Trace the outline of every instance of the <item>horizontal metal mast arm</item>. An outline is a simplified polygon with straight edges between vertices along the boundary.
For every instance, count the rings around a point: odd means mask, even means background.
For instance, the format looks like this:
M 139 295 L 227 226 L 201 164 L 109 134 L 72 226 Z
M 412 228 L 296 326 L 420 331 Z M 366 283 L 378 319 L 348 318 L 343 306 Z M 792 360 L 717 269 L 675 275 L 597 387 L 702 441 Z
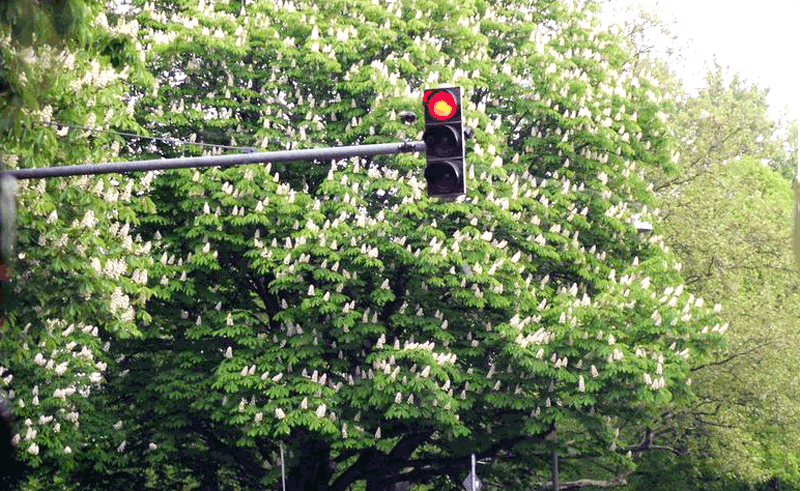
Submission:
M 202 167 L 225 167 L 259 163 L 263 164 L 292 161 L 335 160 L 357 156 L 367 156 L 419 152 L 425 152 L 426 146 L 422 140 L 391 143 L 305 149 L 194 157 L 93 164 L 87 164 L 40 168 L 10 170 L 0 172 L 0 176 L 12 176 L 18 179 L 29 179 L 130 172 Z

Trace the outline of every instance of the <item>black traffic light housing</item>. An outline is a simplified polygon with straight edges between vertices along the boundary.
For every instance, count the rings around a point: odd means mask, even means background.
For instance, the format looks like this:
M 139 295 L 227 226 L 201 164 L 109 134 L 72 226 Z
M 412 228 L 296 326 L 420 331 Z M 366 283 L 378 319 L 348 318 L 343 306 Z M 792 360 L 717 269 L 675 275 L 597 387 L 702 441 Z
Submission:
M 425 176 L 427 183 L 427 193 L 429 197 L 454 198 L 466 193 L 464 131 L 462 119 L 461 87 L 443 87 L 424 90 L 423 105 L 425 117 L 425 130 L 423 137 L 426 147 L 426 165 Z

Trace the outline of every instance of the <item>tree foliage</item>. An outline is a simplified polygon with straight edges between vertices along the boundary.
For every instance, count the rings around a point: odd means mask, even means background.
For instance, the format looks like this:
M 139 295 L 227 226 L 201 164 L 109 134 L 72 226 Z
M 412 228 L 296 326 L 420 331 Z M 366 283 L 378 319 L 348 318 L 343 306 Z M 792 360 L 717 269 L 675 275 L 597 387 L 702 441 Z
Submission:
M 695 294 L 723 305 L 723 318 L 731 324 L 727 350 L 718 352 L 713 362 L 694 368 L 697 401 L 667 423 L 681 456 L 650 455 L 631 479 L 633 489 L 730 489 L 734 487 L 774 489 L 797 486 L 795 461 L 797 438 L 793 431 L 794 397 L 793 376 L 785 361 L 793 358 L 796 281 L 795 266 L 789 256 L 788 234 L 792 204 L 789 183 L 768 168 L 793 179 L 797 158 L 795 129 L 785 121 L 772 119 L 765 99 L 768 91 L 714 64 L 707 75 L 707 84 L 694 95 L 685 93 L 670 72 L 661 72 L 662 83 L 674 104 L 669 111 L 670 131 L 681 141 L 681 153 L 676 162 L 681 172 L 671 176 L 647 175 L 654 181 L 658 205 L 663 211 L 665 241 L 683 261 L 688 288 Z M 663 26 L 646 14 L 627 30 L 636 33 Z M 646 51 L 642 65 L 665 66 L 655 53 Z M 647 35 L 632 38 L 632 45 L 647 46 Z
M 677 137 L 683 144 L 681 163 L 684 171 L 678 181 L 688 182 L 714 164 L 727 163 L 745 156 L 762 159 L 776 169 L 787 168 L 792 172 L 796 166 L 796 152 L 791 151 L 790 127 L 784 122 L 774 122 L 770 116 L 766 98 L 768 90 L 743 80 L 739 74 L 728 74 L 726 69 L 716 64 L 709 71 L 706 78 L 706 86 L 700 89 L 698 95 L 681 100 L 676 109 L 673 127 Z
M 643 489 L 726 489 L 739 484 L 752 485 L 772 479 L 789 486 L 798 486 L 796 461 L 798 436 L 793 430 L 796 425 L 796 385 L 792 369 L 786 362 L 796 356 L 795 324 L 797 299 L 797 274 L 788 242 L 792 193 L 785 179 L 752 158 L 744 158 L 732 163 L 711 165 L 708 171 L 681 188 L 679 197 L 674 197 L 665 218 L 666 239 L 683 259 L 687 283 L 692 291 L 723 304 L 722 317 L 731 324 L 726 350 L 720 351 L 710 363 L 695 367 L 693 376 L 697 400 L 674 418 L 675 442 L 687 454 L 667 464 L 662 463 L 637 481 Z M 668 487 L 667 474 L 683 483 L 675 488 Z
M 164 135 L 226 145 L 279 149 L 327 144 L 354 144 L 419 137 L 420 127 L 406 129 L 394 116 L 401 110 L 418 110 L 422 87 L 445 81 L 463 85 L 470 97 L 464 114 L 476 133 L 469 150 L 469 196 L 450 203 L 426 199 L 419 156 L 379 157 L 321 164 L 299 164 L 172 172 L 157 177 L 151 195 L 158 213 L 143 218 L 136 231 L 153 243 L 154 264 L 147 274 L 154 293 L 142 337 L 112 344 L 121 361 L 110 383 L 126 431 L 117 462 L 132 481 L 146 468 L 153 486 L 256 487 L 279 479 L 278 454 L 285 449 L 289 487 L 344 489 L 361 480 L 374 490 L 402 480 L 457 487 L 473 453 L 500 462 L 489 472 L 513 485 L 506 471 L 514 468 L 522 486 L 545 475 L 541 460 L 555 451 L 565 454 L 565 473 L 584 474 L 587 459 L 623 470 L 654 442 L 641 437 L 666 408 L 692 399 L 687 374 L 720 341 L 720 326 L 702 301 L 681 287 L 680 266 L 663 248 L 659 235 L 642 241 L 629 223 L 633 205 L 650 199 L 636 167 L 668 167 L 671 151 L 653 82 L 624 73 L 620 39 L 599 29 L 589 13 L 546 1 L 527 5 L 471 2 L 346 3 L 232 3 L 195 5 L 145 4 L 139 14 L 152 71 L 161 75 L 158 88 L 143 95 L 140 123 Z M 162 144 L 160 156 L 181 150 Z
M 11 295 L 3 300 L 4 317 L 0 340 L 0 370 L 8 404 L 16 417 L 17 466 L 4 463 L 4 468 L 16 470 L 26 489 L 50 488 L 54 484 L 70 487 L 69 473 L 85 461 L 98 466 L 96 447 L 108 434 L 103 423 L 110 416 L 102 411 L 102 382 L 109 359 L 107 352 L 110 339 L 138 334 L 137 324 L 148 316 L 140 308 L 149 294 L 145 279 L 150 260 L 146 247 L 129 234 L 138 214 L 148 209 L 149 198 L 133 195 L 134 190 L 146 191 L 146 180 L 119 177 L 113 178 L 80 178 L 58 181 L 20 181 L 16 217 L 17 238 L 15 255 L 9 259 Z M 145 78 L 134 65 L 115 68 L 108 58 L 69 39 L 57 44 L 34 43 L 22 45 L 13 34 L 14 25 L 4 25 L 0 45 L 5 68 L 4 79 L 12 87 L 23 87 L 32 98 L 16 100 L 14 93 L 5 93 L 3 112 L 16 104 L 12 121 L 1 129 L 4 168 L 9 169 L 96 162 L 113 158 L 121 146 L 117 138 L 52 123 L 104 128 L 133 128 L 132 108 L 125 103 L 128 83 Z M 134 32 L 122 25 L 110 28 L 95 5 L 96 19 L 83 22 L 80 28 L 92 32 L 91 40 L 99 50 L 104 38 L 132 44 Z
M 564 479 L 595 478 L 622 481 L 648 451 L 667 448 L 666 434 L 652 431 L 694 400 L 689 374 L 720 347 L 725 327 L 702 299 L 686 290 L 679 262 L 658 234 L 642 238 L 631 224 L 633 217 L 654 221 L 653 196 L 642 174 L 671 171 L 674 155 L 657 79 L 627 67 L 628 55 L 621 37 L 600 28 L 591 9 L 542 0 L 534 2 L 441 1 L 359 2 L 147 2 L 120 16 L 96 15 L 90 51 L 18 50 L 33 62 L 23 84 L 52 74 L 54 60 L 71 60 L 58 82 L 39 95 L 41 110 L 27 110 L 4 147 L 19 167 L 113 159 L 122 145 L 110 135 L 39 126 L 53 120 L 103 128 L 143 128 L 164 138 L 131 149 L 166 157 L 203 152 L 199 143 L 274 149 L 419 139 L 422 126 L 404 126 L 395 115 L 402 110 L 419 111 L 421 89 L 441 83 L 461 84 L 468 95 L 464 115 L 476 134 L 469 144 L 467 197 L 444 203 L 425 197 L 421 156 L 372 157 L 333 162 L 251 166 L 27 184 L 22 190 L 16 299 L 2 349 L 5 381 L 14 392 L 27 487 L 45 486 L 48 474 L 64 487 L 258 489 L 280 482 L 280 454 L 287 468 L 287 488 L 346 489 L 359 483 L 374 491 L 402 481 L 451 489 L 460 486 L 472 452 L 491 463 L 485 477 L 520 490 L 547 482 L 550 457 L 559 455 Z M 141 45 L 154 85 L 134 67 Z M 198 142 L 197 146 L 176 146 L 178 138 Z

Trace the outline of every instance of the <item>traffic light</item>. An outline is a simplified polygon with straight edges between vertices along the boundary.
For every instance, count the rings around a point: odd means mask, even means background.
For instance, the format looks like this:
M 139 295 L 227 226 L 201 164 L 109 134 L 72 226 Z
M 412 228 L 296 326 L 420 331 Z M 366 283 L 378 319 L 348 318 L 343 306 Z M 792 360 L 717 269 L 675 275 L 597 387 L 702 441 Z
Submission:
M 423 98 L 423 104 L 425 116 L 425 130 L 423 137 L 426 147 L 426 156 L 427 166 L 424 174 L 427 182 L 427 194 L 431 197 L 452 198 L 466 194 L 464 132 L 462 120 L 461 87 L 444 87 L 425 90 Z

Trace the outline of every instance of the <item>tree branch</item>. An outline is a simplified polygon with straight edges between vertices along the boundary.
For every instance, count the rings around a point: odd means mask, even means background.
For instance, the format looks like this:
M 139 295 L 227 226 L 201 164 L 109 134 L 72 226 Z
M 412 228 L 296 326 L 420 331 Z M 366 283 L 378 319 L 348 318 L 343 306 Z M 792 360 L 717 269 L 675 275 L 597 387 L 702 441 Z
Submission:
M 384 465 L 371 469 L 372 472 L 385 476 L 384 481 L 388 484 L 401 481 L 415 482 L 433 477 L 440 476 L 469 468 L 469 460 L 463 456 L 445 458 L 440 457 L 430 458 L 422 458 L 398 462 L 388 462 Z M 555 424 L 546 431 L 533 436 L 525 435 L 499 440 L 489 448 L 481 452 L 476 452 L 476 458 L 480 460 L 494 456 L 503 450 L 512 448 L 519 443 L 527 441 L 542 441 L 555 431 Z M 403 472 L 408 468 L 414 468 L 409 472 Z
M 713 366 L 716 366 L 725 364 L 736 358 L 750 354 L 759 351 L 763 348 L 771 344 L 767 342 L 762 344 L 759 344 L 747 350 L 740 352 L 734 353 L 722 359 L 711 362 L 701 365 L 696 366 L 691 368 L 690 371 L 696 371 Z
M 658 436 L 675 431 L 675 426 L 671 426 L 654 431 L 648 428 L 647 428 L 641 443 L 637 445 L 632 445 L 618 450 L 621 452 L 640 452 L 650 450 L 663 450 L 668 451 L 678 456 L 683 455 L 685 451 L 664 445 L 659 445 L 653 444 L 653 439 Z
M 622 475 L 616 476 L 612 479 L 608 480 L 582 479 L 560 483 L 558 489 L 561 490 L 573 490 L 586 487 L 599 488 L 610 488 L 624 486 L 627 484 L 626 478 L 629 473 L 627 473 Z M 551 490 L 553 486 L 552 481 L 548 481 L 541 483 L 536 483 L 537 489 L 544 491 Z

